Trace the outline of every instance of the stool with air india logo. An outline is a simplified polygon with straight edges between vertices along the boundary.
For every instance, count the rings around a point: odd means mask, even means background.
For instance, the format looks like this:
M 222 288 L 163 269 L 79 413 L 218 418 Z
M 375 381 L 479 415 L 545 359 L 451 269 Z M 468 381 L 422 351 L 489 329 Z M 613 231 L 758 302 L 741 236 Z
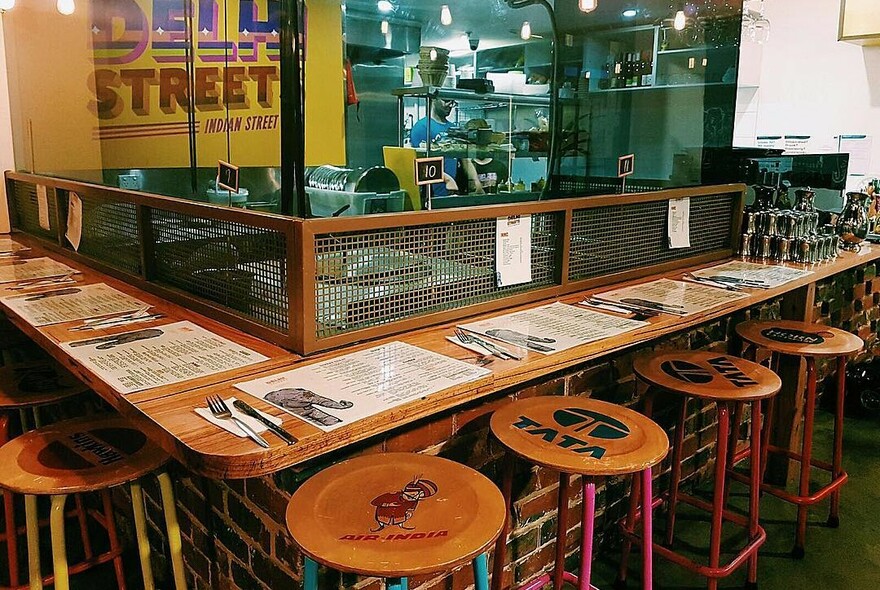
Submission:
M 585 398 L 552 396 L 531 398 L 514 402 L 495 412 L 491 419 L 491 431 L 507 450 L 502 488 L 509 515 L 516 458 L 559 472 L 556 555 L 553 574 L 544 574 L 522 586 L 520 590 L 537 590 L 552 581 L 555 589 L 561 589 L 564 582 L 575 583 L 580 590 L 590 590 L 597 478 L 609 476 L 634 475 L 634 483 L 640 479 L 645 509 L 642 521 L 645 536 L 652 535 L 651 505 L 652 467 L 661 462 L 668 452 L 668 439 L 662 428 L 641 414 L 618 405 Z M 579 575 L 565 571 L 566 524 L 569 508 L 569 487 L 572 474 L 581 476 L 583 489 L 582 533 Z M 507 527 L 497 543 L 493 575 L 493 590 L 500 590 L 502 584 Z M 650 548 L 644 553 L 643 570 L 644 589 L 652 589 L 652 561 Z
M 496 486 L 487 478 L 471 468 L 439 457 L 406 453 L 389 453 L 364 456 L 338 463 L 320 472 L 304 483 L 293 495 L 288 505 L 286 520 L 291 536 L 305 557 L 303 590 L 318 590 L 318 564 L 343 572 L 386 579 L 388 590 L 407 590 L 410 576 L 450 571 L 471 561 L 473 567 L 476 590 L 488 590 L 488 550 L 501 532 L 504 521 L 504 501 Z

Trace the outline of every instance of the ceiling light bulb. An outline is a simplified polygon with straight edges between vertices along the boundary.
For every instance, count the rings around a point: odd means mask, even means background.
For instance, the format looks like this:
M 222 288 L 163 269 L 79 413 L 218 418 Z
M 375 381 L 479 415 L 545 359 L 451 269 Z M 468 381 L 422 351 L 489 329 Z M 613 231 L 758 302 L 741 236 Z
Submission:
M 382 20 L 380 28 L 381 32 L 383 35 L 387 35 L 389 32 L 390 26 L 388 21 L 386 20 Z
M 531 37 L 531 27 L 529 21 L 524 21 L 520 33 L 520 37 L 524 40 L 529 40 Z
M 622 16 L 626 18 L 632 18 L 636 16 L 637 14 L 637 10 L 635 9 L 629 8 L 631 9 L 627 9 L 622 12 Z
M 582 12 L 587 13 L 594 11 L 597 8 L 598 0 L 579 0 L 579 8 Z
M 57 0 L 56 8 L 59 13 L 63 15 L 70 15 L 74 13 L 75 9 L 75 5 L 74 0 Z
M 441 8 L 441 18 L 440 18 L 442 26 L 447 26 L 451 25 L 453 21 L 449 5 L 444 4 Z
M 438 56 L 436 49 L 432 48 L 429 55 L 431 61 L 436 61 Z
M 686 25 L 686 16 L 684 10 L 680 10 L 676 12 L 673 23 L 674 30 L 680 31 L 684 29 Z
M 13 8 L 15 4 L 15 0 L 0 0 L 0 11 L 4 11 L 9 10 Z
M 388 0 L 378 0 L 377 4 L 377 8 L 379 12 L 386 13 L 392 12 L 394 9 L 394 5 Z

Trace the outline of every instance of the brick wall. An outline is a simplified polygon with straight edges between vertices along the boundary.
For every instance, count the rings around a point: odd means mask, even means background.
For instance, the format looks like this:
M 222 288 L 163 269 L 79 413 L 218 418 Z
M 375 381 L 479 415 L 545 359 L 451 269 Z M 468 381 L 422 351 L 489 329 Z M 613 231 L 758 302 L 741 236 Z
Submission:
M 283 521 L 287 501 L 296 487 L 320 469 L 339 460 L 366 453 L 405 451 L 435 454 L 467 464 L 498 482 L 503 450 L 488 434 L 490 412 L 511 400 L 543 395 L 587 396 L 628 405 L 636 405 L 638 398 L 631 359 L 654 350 L 707 349 L 723 350 L 736 322 L 753 317 L 779 317 L 779 305 L 776 301 L 635 350 L 549 376 L 544 379 L 415 424 L 305 466 L 265 477 L 240 481 L 213 481 L 188 474 L 180 465 L 173 468 L 190 587 L 197 590 L 251 589 L 256 590 L 300 589 L 301 559 L 289 540 Z M 557 474 L 519 463 L 514 484 L 513 528 L 508 545 L 507 581 L 521 583 L 552 567 L 555 553 Z M 853 331 L 868 342 L 868 351 L 877 348 L 876 327 L 880 312 L 880 283 L 873 264 L 841 275 L 818 285 L 814 320 Z M 686 426 L 684 476 L 694 482 L 711 467 L 716 425 L 714 405 L 694 403 Z M 625 478 L 610 478 L 599 488 L 597 532 L 599 551 L 616 551 L 617 536 L 612 527 L 623 511 L 623 501 L 630 485 Z M 410 588 L 456 590 L 473 586 L 469 567 L 461 571 L 412 579 Z M 384 586 L 377 580 L 358 578 L 322 569 L 320 589 L 378 590 Z M 567 527 L 567 555 L 575 555 L 579 537 L 580 490 L 575 477 L 569 502 L 572 509 Z M 153 542 L 163 550 L 162 519 L 155 501 L 158 491 L 150 485 L 146 489 Z M 659 397 L 655 419 L 666 428 L 671 429 L 673 404 Z M 669 461 L 658 476 L 657 486 L 665 486 Z M 827 380 L 832 369 L 826 365 L 821 374 Z

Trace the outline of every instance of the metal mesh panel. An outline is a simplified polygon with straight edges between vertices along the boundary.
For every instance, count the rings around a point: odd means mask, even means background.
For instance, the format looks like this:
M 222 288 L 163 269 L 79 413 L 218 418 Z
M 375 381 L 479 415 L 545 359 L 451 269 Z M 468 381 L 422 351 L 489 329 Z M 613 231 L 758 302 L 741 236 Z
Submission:
M 82 236 L 79 253 L 124 271 L 138 275 L 142 273 L 140 238 L 138 232 L 136 206 L 130 203 L 104 201 L 99 199 L 92 199 L 79 195 L 83 203 L 83 221 Z
M 691 248 L 669 249 L 667 238 L 668 201 L 602 207 L 574 211 L 570 247 L 569 280 L 574 281 L 690 257 L 729 247 L 733 221 L 733 210 L 737 195 L 726 194 L 690 198 L 690 222 Z
M 428 313 L 459 308 L 554 284 L 558 224 L 556 213 L 532 215 L 532 281 L 526 284 L 500 288 L 496 286 L 495 263 L 496 218 L 472 220 L 452 223 L 349 233 L 317 235 L 315 239 L 317 336 L 321 338 Z
M 554 181 L 558 185 L 557 190 L 566 195 L 590 195 L 603 194 L 612 195 L 620 192 L 621 179 L 610 178 L 571 176 L 555 176 Z M 641 180 L 643 181 L 627 181 L 626 186 L 626 193 L 634 193 L 654 192 L 666 188 L 658 181 Z
M 171 211 L 153 210 L 150 219 L 154 241 L 156 268 L 155 282 L 167 284 L 224 305 L 266 326 L 284 331 L 288 328 L 287 251 L 286 236 L 282 233 L 234 222 L 209 219 Z
M 51 187 L 47 188 L 48 194 L 48 205 L 50 226 L 52 230 L 48 231 L 39 226 L 39 211 L 37 201 L 36 185 L 18 181 L 13 181 L 12 200 L 13 222 L 16 228 L 28 233 L 53 241 L 57 240 L 56 229 L 56 214 L 55 189 Z

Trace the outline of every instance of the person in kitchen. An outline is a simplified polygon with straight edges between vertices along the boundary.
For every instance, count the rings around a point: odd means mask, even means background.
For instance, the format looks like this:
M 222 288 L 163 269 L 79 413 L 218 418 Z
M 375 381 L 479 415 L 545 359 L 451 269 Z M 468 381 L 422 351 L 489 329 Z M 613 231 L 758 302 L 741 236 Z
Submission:
M 439 98 L 432 100 L 430 126 L 431 142 L 435 142 L 447 135 L 449 130 L 454 125 L 447 119 L 457 103 L 453 100 Z M 458 158 L 444 157 L 444 177 L 445 183 L 434 185 L 433 192 L 434 196 L 444 196 L 461 192 L 455 179 L 457 172 Z M 411 144 L 415 149 L 428 144 L 428 117 L 424 117 L 416 122 L 413 126 L 410 135 Z M 476 173 L 472 164 L 469 159 L 463 159 L 462 164 L 465 175 L 469 180 L 475 177 Z
M 474 171 L 468 173 L 469 184 L 468 189 L 470 193 L 482 194 L 485 193 L 493 194 L 498 192 L 500 187 L 507 184 L 509 176 L 509 169 L 506 162 L 501 159 L 489 156 L 482 158 L 474 158 L 470 160 L 470 165 Z

